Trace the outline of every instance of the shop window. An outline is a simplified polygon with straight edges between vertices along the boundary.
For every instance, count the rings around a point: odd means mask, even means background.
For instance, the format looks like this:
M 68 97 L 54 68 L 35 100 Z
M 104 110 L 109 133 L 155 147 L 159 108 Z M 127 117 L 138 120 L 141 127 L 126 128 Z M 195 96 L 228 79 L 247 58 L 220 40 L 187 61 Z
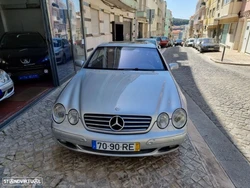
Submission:
M 99 19 L 99 11 L 94 9 L 91 9 L 91 18 L 92 24 L 91 22 L 92 30 L 92 34 L 94 35 L 98 35 L 100 34 Z

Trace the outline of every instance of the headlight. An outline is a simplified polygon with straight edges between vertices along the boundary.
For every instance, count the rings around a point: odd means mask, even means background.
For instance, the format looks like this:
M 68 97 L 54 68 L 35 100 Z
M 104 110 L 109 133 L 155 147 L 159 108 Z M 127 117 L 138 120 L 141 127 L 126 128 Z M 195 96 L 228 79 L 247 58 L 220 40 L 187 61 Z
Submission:
M 8 74 L 4 71 L 0 69 L 0 82 L 4 83 L 8 81 L 10 78 Z
M 68 121 L 71 123 L 69 124 L 76 125 L 78 123 L 79 119 L 79 115 L 77 110 L 73 109 L 69 111 L 68 116 Z
M 44 58 L 43 58 L 42 62 L 44 62 L 49 61 L 49 57 L 47 56 Z
M 184 127 L 187 121 L 187 114 L 185 110 L 180 108 L 180 109 L 175 110 L 172 116 L 172 122 L 175 128 L 180 129 Z
M 4 64 L 8 63 L 6 61 L 0 58 L 0 63 Z
M 160 129 L 164 129 L 168 126 L 169 122 L 169 118 L 168 114 L 164 113 L 162 113 L 158 116 L 157 120 L 157 124 Z
M 53 118 L 56 123 L 62 123 L 64 120 L 66 115 L 66 111 L 63 105 L 58 103 L 58 104 L 55 105 L 53 109 Z

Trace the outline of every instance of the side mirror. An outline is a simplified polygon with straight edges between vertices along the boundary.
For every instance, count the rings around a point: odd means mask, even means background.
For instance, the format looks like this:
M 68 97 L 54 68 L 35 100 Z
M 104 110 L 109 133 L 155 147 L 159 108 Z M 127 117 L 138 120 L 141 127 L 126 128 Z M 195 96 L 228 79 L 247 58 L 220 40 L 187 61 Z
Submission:
M 171 70 L 175 70 L 179 68 L 179 67 L 178 63 L 170 63 L 169 65 Z
M 82 60 L 75 60 L 76 67 L 77 66 L 82 67 L 84 65 L 84 61 Z
M 162 46 L 158 45 L 158 49 L 161 49 L 161 47 Z

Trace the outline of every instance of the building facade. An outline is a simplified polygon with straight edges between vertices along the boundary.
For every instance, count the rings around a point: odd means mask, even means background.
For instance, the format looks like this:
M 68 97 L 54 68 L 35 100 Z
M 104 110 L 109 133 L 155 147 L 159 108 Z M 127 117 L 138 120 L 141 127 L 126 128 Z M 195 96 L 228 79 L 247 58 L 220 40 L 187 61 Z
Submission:
M 238 50 L 244 53 L 246 53 L 250 54 L 250 2 L 249 0 L 245 0 L 242 2 L 241 15 L 240 21 L 243 26 L 239 47 L 239 49 Z
M 105 42 L 116 41 L 130 41 L 134 40 L 137 36 L 136 31 L 136 11 L 139 3 L 135 0 L 109 0 L 105 1 L 99 0 L 92 1 L 90 0 L 86 0 L 83 4 L 84 14 L 84 18 L 86 30 L 86 43 L 88 56 L 90 55 L 97 45 Z
M 205 17 L 206 10 L 205 8 L 205 4 L 206 6 L 205 0 L 198 0 L 197 4 L 196 5 L 196 11 L 194 15 L 193 16 L 193 21 L 194 19 L 193 26 L 193 36 L 197 38 L 200 38 L 204 36 L 203 29 L 204 28 L 203 24 Z
M 204 35 L 207 37 L 215 38 L 217 41 L 225 45 L 229 48 L 234 50 L 238 50 L 240 46 L 241 36 L 242 31 L 243 27 L 243 20 L 240 20 L 240 14 L 242 7 L 242 1 L 234 0 L 209 0 L 205 1 L 206 6 L 205 19 L 203 23 L 204 23 Z
M 172 34 L 171 36 L 173 23 L 172 11 L 168 9 L 166 11 L 165 27 L 165 36 L 169 37 L 167 38 L 172 38 Z
M 188 34 L 189 38 L 193 38 L 194 36 L 194 16 L 191 16 L 189 22 L 189 36 Z
M 144 38 L 148 37 L 149 33 L 148 30 L 149 24 L 148 13 L 149 7 L 147 5 L 147 0 L 139 0 L 138 5 L 137 12 L 136 10 L 137 27 L 137 38 Z

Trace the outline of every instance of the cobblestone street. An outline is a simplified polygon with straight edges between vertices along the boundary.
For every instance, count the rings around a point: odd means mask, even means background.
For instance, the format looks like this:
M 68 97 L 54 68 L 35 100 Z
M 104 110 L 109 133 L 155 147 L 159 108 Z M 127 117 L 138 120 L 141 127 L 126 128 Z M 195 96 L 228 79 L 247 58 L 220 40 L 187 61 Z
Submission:
M 211 175 L 208 171 L 196 149 L 192 145 L 188 137 L 178 151 L 159 157 L 133 158 L 124 158 L 104 157 L 96 156 L 73 152 L 63 148 L 56 143 L 52 138 L 50 126 L 51 120 L 51 107 L 59 92 L 59 88 L 52 93 L 34 106 L 8 126 L 4 131 L 0 133 L 0 145 L 1 149 L 0 160 L 0 180 L 3 177 L 42 177 L 44 182 L 43 187 L 138 187 L 210 187 L 217 187 L 216 183 Z
M 166 50 L 164 54 L 167 62 L 178 62 L 180 66 L 178 70 L 173 72 L 174 75 L 178 83 L 193 100 L 220 129 L 238 148 L 250 162 L 250 89 L 249 85 L 250 75 L 250 67 L 244 67 L 228 65 L 222 65 L 212 62 L 206 54 L 207 53 L 202 54 L 192 48 L 182 48 L 174 47 Z

